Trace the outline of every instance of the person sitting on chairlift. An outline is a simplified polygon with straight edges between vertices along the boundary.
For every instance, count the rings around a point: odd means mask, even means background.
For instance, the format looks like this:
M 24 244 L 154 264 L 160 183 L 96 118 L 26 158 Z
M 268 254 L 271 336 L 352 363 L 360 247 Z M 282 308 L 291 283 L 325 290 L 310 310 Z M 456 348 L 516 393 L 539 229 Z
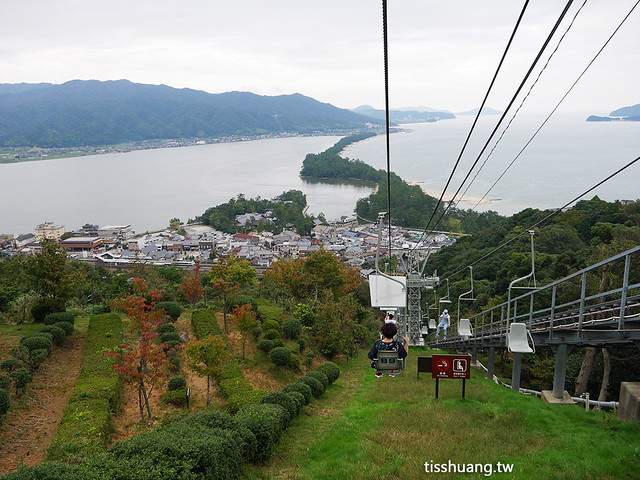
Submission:
M 406 346 L 401 342 L 394 340 L 394 337 L 398 331 L 396 322 L 393 318 L 392 313 L 386 317 L 384 325 L 380 328 L 384 338 L 377 340 L 368 355 L 368 356 L 372 361 L 372 368 L 376 368 L 376 363 L 374 360 L 378 355 L 378 350 L 384 350 L 386 351 L 393 350 L 398 352 L 398 358 L 403 359 L 407 357 L 408 352 L 407 352 L 409 341 L 408 336 L 403 337 Z M 375 376 L 379 378 L 382 377 L 382 373 L 377 370 Z M 394 377 L 396 372 L 391 372 L 389 376 Z
M 437 327 L 436 336 L 437 337 L 439 336 L 441 327 L 442 328 L 444 328 L 444 338 L 446 339 L 447 334 L 447 330 L 450 325 L 450 317 L 447 309 L 444 309 L 442 314 L 440 318 L 440 321 Z

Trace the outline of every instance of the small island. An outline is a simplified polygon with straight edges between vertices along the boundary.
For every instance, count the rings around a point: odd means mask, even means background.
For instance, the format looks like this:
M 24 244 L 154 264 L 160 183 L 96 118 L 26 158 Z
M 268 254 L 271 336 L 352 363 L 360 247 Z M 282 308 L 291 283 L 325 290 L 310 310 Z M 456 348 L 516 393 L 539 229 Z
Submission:
M 640 121 L 640 104 L 636 104 L 636 105 L 624 107 L 613 111 L 607 116 L 603 116 L 591 115 L 587 118 L 586 122 L 600 122 L 623 121 Z

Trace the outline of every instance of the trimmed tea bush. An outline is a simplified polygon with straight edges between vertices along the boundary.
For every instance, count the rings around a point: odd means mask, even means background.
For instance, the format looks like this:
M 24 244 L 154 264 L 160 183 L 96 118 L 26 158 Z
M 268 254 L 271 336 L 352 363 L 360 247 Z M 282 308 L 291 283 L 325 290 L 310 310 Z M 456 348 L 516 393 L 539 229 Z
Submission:
M 195 335 L 198 339 L 202 339 L 209 335 L 222 335 L 223 333 L 222 329 L 218 325 L 216 316 L 214 311 L 204 309 L 202 310 L 196 310 L 192 312 L 192 318 L 191 322 Z
M 275 338 L 274 340 L 273 338 L 274 348 L 279 347 L 280 347 L 284 346 L 284 342 L 282 338 Z
M 325 374 L 332 385 L 339 377 L 340 375 L 340 369 L 336 363 L 332 362 L 325 362 L 319 366 L 316 370 Z
M 279 331 L 275 329 L 270 329 L 266 330 L 265 328 L 264 333 L 264 338 L 270 340 L 276 339 L 281 337 L 281 335 Z
M 227 398 L 237 393 L 242 393 L 254 390 L 250 382 L 243 376 L 239 377 L 230 378 L 219 381 L 219 386 L 221 394 Z
M 272 320 L 278 323 L 279 326 L 282 321 L 284 316 L 283 309 L 277 305 L 273 304 L 274 305 L 258 305 L 258 316 L 262 319 L 263 323 L 267 321 Z
M 292 355 L 290 350 L 284 347 L 277 347 L 270 351 L 270 357 L 272 362 L 276 365 L 281 366 L 285 366 L 289 364 Z
M 47 463 L 30 467 L 24 467 L 15 472 L 5 475 L 2 480 L 98 480 L 101 478 L 94 473 L 90 473 L 84 466 L 63 464 L 48 462 Z
M 161 343 L 164 343 L 168 345 L 170 344 L 175 345 L 171 342 L 178 342 L 179 345 L 180 343 L 180 337 L 179 333 L 175 332 L 169 332 L 163 333 L 160 335 L 160 339 Z
M 282 325 L 282 330 L 286 337 L 291 339 L 295 339 L 299 338 L 302 332 L 302 326 L 299 320 L 298 320 L 290 316 Z
M 58 346 L 62 346 L 67 336 L 65 331 L 60 327 L 54 324 L 53 325 L 49 325 L 42 328 L 39 332 L 47 333 L 51 333 L 53 337 L 53 343 Z
M 171 321 L 174 322 L 178 320 L 182 312 L 182 310 L 178 303 L 174 302 L 158 302 L 155 306 L 155 310 L 164 310 L 166 314 L 170 317 Z
M 265 332 L 272 329 L 277 330 L 281 329 L 280 328 L 280 324 L 276 321 L 272 320 L 266 320 L 262 325 L 262 327 Z
M 71 323 L 73 326 L 75 322 L 75 315 L 71 312 L 54 312 L 56 313 L 51 313 L 47 315 L 44 319 L 44 325 L 52 325 L 60 322 L 64 322 Z
M 327 375 L 319 371 L 314 371 L 307 373 L 307 375 L 308 376 L 315 378 L 321 382 L 325 390 L 330 384 Z
M 279 392 L 271 392 L 263 397 L 260 402 L 262 404 L 274 404 L 279 405 L 285 408 L 289 414 L 290 420 L 293 420 L 297 414 L 297 407 L 296 403 L 287 393 Z
M 162 397 L 163 402 L 169 404 L 180 407 L 183 407 L 187 405 L 187 387 L 182 388 L 170 390 L 164 393 Z
M 8 411 L 10 407 L 10 398 L 9 394 L 4 388 L 0 388 L 0 416 L 1 416 L 5 415 Z
M 0 365 L 0 369 L 7 372 L 10 372 L 24 366 L 22 362 L 19 359 L 15 358 L 11 358 L 4 360 Z
M 24 393 L 28 384 L 33 380 L 33 376 L 27 369 L 23 368 L 19 368 L 19 369 L 12 371 L 9 375 L 14 385 L 17 394 Z
M 47 332 L 42 332 L 42 334 L 37 334 L 26 336 L 21 339 L 20 343 L 24 346 L 30 351 L 38 349 L 45 349 L 49 352 L 51 351 L 53 344 L 52 340 L 50 340 L 51 334 L 47 337 Z
M 244 407 L 248 405 L 259 404 L 261 399 L 268 393 L 262 390 L 252 390 L 248 391 L 232 394 L 228 399 L 227 404 L 227 408 L 230 413 L 234 414 Z
M 273 448 L 279 440 L 283 430 L 283 420 L 286 413 L 285 409 L 279 405 L 267 404 L 261 404 L 259 405 L 249 405 L 244 407 L 237 413 L 235 417 L 239 424 L 253 432 L 256 437 L 257 442 L 256 457 L 256 462 L 266 462 L 270 458 Z
M 176 327 L 171 323 L 164 323 L 157 328 L 157 333 L 162 334 L 170 332 L 174 332 L 176 331 Z
M 299 378 L 298 382 L 307 384 L 311 389 L 312 395 L 316 398 L 318 398 L 324 393 L 325 389 L 321 382 L 315 378 L 306 375 L 306 376 Z
M 300 349 L 300 352 L 303 352 L 305 349 L 307 345 L 307 340 L 306 342 L 305 338 L 299 338 L 298 341 Z
M 57 326 L 61 328 L 65 333 L 68 336 L 72 335 L 74 331 L 74 326 L 72 323 L 66 322 L 58 322 L 52 325 Z
M 7 374 L 0 374 L 0 389 L 2 389 L 6 390 L 10 388 L 11 383 L 11 379 L 9 375 Z
M 169 380 L 168 385 L 168 390 L 172 391 L 184 388 L 186 388 L 186 381 L 184 377 L 179 376 L 173 378 Z
M 282 391 L 286 393 L 291 392 L 297 392 L 303 395 L 305 405 L 309 404 L 312 398 L 312 391 L 310 386 L 305 383 L 297 382 L 284 387 Z
M 37 349 L 29 352 L 29 364 L 32 372 L 35 372 L 39 367 L 49 356 L 49 352 L 45 349 Z
M 294 401 L 296 403 L 297 415 L 301 412 L 302 408 L 305 404 L 305 399 L 302 393 L 295 391 L 288 391 L 290 392 L 285 392 L 285 394 L 291 397 Z
M 264 340 L 258 344 L 257 347 L 260 350 L 266 353 L 269 353 L 274 347 L 274 342 L 271 340 Z
M 300 366 L 301 364 L 299 356 L 296 354 L 292 354 L 289 364 L 289 367 L 296 371 L 300 371 Z

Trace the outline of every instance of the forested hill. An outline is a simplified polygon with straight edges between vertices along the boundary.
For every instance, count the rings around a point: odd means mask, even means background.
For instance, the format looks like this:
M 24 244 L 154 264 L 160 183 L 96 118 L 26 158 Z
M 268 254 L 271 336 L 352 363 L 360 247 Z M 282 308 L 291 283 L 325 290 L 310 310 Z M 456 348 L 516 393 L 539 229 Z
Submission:
M 587 121 L 640 121 L 640 103 L 632 106 L 627 106 L 613 111 L 609 113 L 609 116 L 604 117 L 600 116 L 592 115 L 587 118 Z
M 536 277 L 538 286 L 545 285 L 630 248 L 640 245 L 640 201 L 627 204 L 616 202 L 607 202 L 595 197 L 590 200 L 579 201 L 573 208 L 556 215 L 535 228 Z M 510 239 L 546 217 L 551 212 L 534 209 L 526 209 L 470 237 L 465 237 L 448 247 L 431 256 L 429 270 L 437 269 L 440 278 L 449 278 L 450 288 L 450 298 L 455 298 L 462 293 L 468 291 L 470 286 L 468 265 L 482 258 Z M 526 233 L 473 266 L 474 294 L 477 300 L 471 305 L 467 301 L 461 308 L 477 313 L 488 305 L 495 305 L 507 300 L 508 283 L 531 272 L 530 236 Z M 439 295 L 447 295 L 447 287 L 445 283 L 440 288 Z M 635 282 L 640 281 L 640 271 L 636 270 L 633 274 Z M 616 271 L 610 275 L 622 274 Z
M 246 92 L 214 94 L 188 89 L 177 89 L 163 85 L 136 84 L 126 80 L 110 81 L 86 81 L 74 80 L 61 85 L 45 84 L 0 84 L 0 146 L 20 146 L 63 147 L 87 145 L 107 145 L 155 139 L 216 138 L 229 136 L 292 133 L 307 134 L 332 130 L 350 130 L 364 128 L 367 123 L 382 123 L 377 120 L 298 94 L 275 96 L 262 96 Z

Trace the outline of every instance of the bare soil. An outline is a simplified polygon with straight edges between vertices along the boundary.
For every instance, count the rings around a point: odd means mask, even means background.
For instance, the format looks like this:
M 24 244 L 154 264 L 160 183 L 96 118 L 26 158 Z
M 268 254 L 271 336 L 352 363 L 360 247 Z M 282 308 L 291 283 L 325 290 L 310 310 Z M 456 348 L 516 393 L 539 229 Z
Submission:
M 66 406 L 79 376 L 83 358 L 83 352 L 87 333 L 77 334 L 67 339 L 64 347 L 54 347 L 51 355 L 35 374 L 33 381 L 29 386 L 26 394 L 21 397 L 12 396 L 12 406 L 0 430 L 0 476 L 12 472 L 23 466 L 32 466 L 41 463 L 44 459 L 48 448 L 56 432 Z

